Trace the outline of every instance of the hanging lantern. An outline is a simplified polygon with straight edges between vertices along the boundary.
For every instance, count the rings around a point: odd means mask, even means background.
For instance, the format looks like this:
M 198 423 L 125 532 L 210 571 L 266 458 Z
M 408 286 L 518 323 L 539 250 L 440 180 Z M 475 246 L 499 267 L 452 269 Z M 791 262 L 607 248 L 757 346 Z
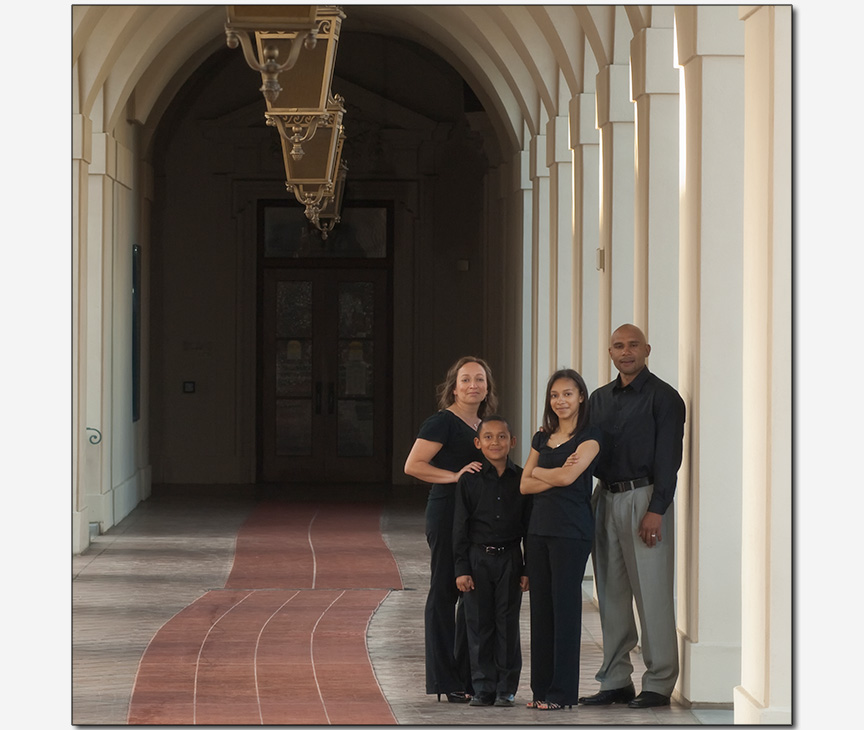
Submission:
M 312 206 L 306 208 L 306 215 L 309 220 L 321 233 L 322 239 L 326 240 L 328 235 L 341 220 L 341 213 L 348 171 L 347 163 L 342 158 L 336 177 L 333 195 L 324 197 L 319 208 Z
M 318 18 L 317 13 L 318 6 L 310 5 L 230 5 L 226 7 L 227 21 L 225 28 L 227 45 L 231 48 L 242 47 L 245 59 L 250 68 L 262 74 L 261 90 L 267 102 L 278 97 L 282 90 L 279 80 L 280 74 L 293 68 L 300 57 L 301 48 L 311 52 L 317 47 Z M 249 34 L 269 33 L 276 32 L 289 39 L 277 45 L 258 45 L 257 58 Z
M 315 45 L 297 56 L 296 62 L 281 73 L 281 87 L 278 93 L 267 99 L 267 110 L 272 113 L 287 114 L 296 112 L 325 114 L 328 110 L 332 97 L 331 88 L 339 37 L 344 13 L 336 6 L 317 6 L 314 31 Z M 263 29 L 257 29 L 255 35 L 259 56 L 275 52 L 277 58 L 288 57 L 305 36 L 306 31 L 301 29 Z
M 298 201 L 305 206 L 320 206 L 322 199 L 334 195 L 335 181 L 344 141 L 342 121 L 344 110 L 340 99 L 335 99 L 326 114 L 310 119 L 308 115 L 285 115 L 266 113 L 267 123 L 279 129 L 288 190 L 293 192 Z M 297 147 L 302 143 L 302 150 Z
M 279 131 L 288 188 L 305 208 L 307 217 L 317 226 L 323 210 L 330 210 L 334 203 L 344 135 L 342 121 L 345 111 L 342 98 L 333 94 L 331 89 L 338 43 L 344 13 L 336 6 L 228 6 L 228 22 L 226 29 L 229 46 L 242 44 L 247 63 L 262 74 L 262 90 L 266 103 L 265 122 Z M 339 217 L 326 212 L 324 220 L 330 231 Z M 248 32 L 255 32 L 255 49 L 249 48 Z

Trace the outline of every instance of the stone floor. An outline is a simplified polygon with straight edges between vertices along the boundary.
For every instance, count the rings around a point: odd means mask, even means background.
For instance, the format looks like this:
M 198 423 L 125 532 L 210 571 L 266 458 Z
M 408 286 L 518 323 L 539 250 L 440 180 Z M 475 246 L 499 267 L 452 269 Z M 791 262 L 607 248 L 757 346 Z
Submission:
M 72 560 L 72 725 L 125 725 L 136 671 L 146 645 L 164 623 L 210 589 L 223 586 L 231 570 L 236 532 L 263 494 L 252 487 L 157 489 L 122 522 L 94 540 L 88 551 Z M 523 650 L 526 660 L 516 708 L 474 708 L 442 702 L 424 694 L 423 637 L 423 610 L 428 573 L 428 552 L 423 535 L 423 489 L 405 488 L 367 496 L 386 499 L 381 531 L 400 569 L 404 590 L 390 593 L 373 617 L 368 628 L 368 650 L 378 682 L 400 725 L 667 725 L 732 724 L 731 709 L 688 709 L 678 705 L 650 710 L 631 710 L 625 707 L 584 708 L 547 713 L 525 710 L 524 704 L 530 697 L 528 614 L 530 591 L 523 605 Z M 584 607 L 581 684 L 586 694 L 598 689 L 593 677 L 602 657 L 599 617 L 587 591 Z M 641 662 L 633 655 L 638 677 Z M 333 491 L 333 500 L 346 497 Z

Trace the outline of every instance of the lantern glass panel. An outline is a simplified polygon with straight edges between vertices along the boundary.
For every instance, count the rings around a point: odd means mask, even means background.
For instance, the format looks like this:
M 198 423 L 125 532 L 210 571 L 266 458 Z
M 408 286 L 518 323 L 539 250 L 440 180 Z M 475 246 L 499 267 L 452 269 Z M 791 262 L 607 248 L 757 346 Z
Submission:
M 301 144 L 305 155 L 299 160 L 294 160 L 291 154 L 292 146 L 290 141 L 282 139 L 283 159 L 288 180 L 293 183 L 302 183 L 325 184 L 333 181 L 336 164 L 336 153 L 337 149 L 336 140 L 339 130 L 331 127 L 319 126 L 314 136 Z
M 301 51 L 293 68 L 282 71 L 279 75 L 279 80 L 282 90 L 273 102 L 267 101 L 268 111 L 299 110 L 326 110 L 333 74 L 333 56 L 328 50 L 328 44 L 325 39 L 320 39 L 313 49 L 305 48 Z M 279 51 L 277 62 L 283 62 L 290 54 L 292 41 L 287 34 L 259 34 L 256 37 L 261 55 L 265 46 L 272 45 Z
M 299 25 L 313 26 L 316 18 L 316 5 L 229 5 L 227 9 L 229 22 L 236 23 L 265 23 L 269 26 L 280 25 L 282 30 Z

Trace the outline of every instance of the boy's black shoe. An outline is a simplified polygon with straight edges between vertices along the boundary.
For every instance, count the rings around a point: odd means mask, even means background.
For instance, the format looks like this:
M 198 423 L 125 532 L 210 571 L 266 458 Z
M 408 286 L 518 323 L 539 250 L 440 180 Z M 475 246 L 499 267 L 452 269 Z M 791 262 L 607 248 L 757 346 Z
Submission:
M 495 700 L 494 706 L 499 707 L 513 707 L 515 704 L 515 694 L 499 694 Z
M 469 707 L 474 707 L 491 706 L 495 703 L 495 699 L 493 695 L 479 694 L 474 696 L 469 703 Z

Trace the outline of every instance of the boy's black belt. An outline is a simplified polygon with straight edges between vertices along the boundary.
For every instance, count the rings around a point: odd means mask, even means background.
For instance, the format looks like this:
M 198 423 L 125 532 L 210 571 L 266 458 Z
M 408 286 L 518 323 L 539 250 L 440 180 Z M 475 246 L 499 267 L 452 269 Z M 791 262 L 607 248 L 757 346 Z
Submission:
M 503 553 L 514 546 L 520 543 L 517 541 L 502 545 L 489 545 L 481 544 L 477 546 L 480 547 L 488 554 L 499 555 Z
M 619 493 L 633 490 L 653 484 L 653 478 L 649 477 L 636 478 L 638 479 L 613 482 L 606 482 L 601 480 L 601 483 L 604 488 L 613 493 Z

